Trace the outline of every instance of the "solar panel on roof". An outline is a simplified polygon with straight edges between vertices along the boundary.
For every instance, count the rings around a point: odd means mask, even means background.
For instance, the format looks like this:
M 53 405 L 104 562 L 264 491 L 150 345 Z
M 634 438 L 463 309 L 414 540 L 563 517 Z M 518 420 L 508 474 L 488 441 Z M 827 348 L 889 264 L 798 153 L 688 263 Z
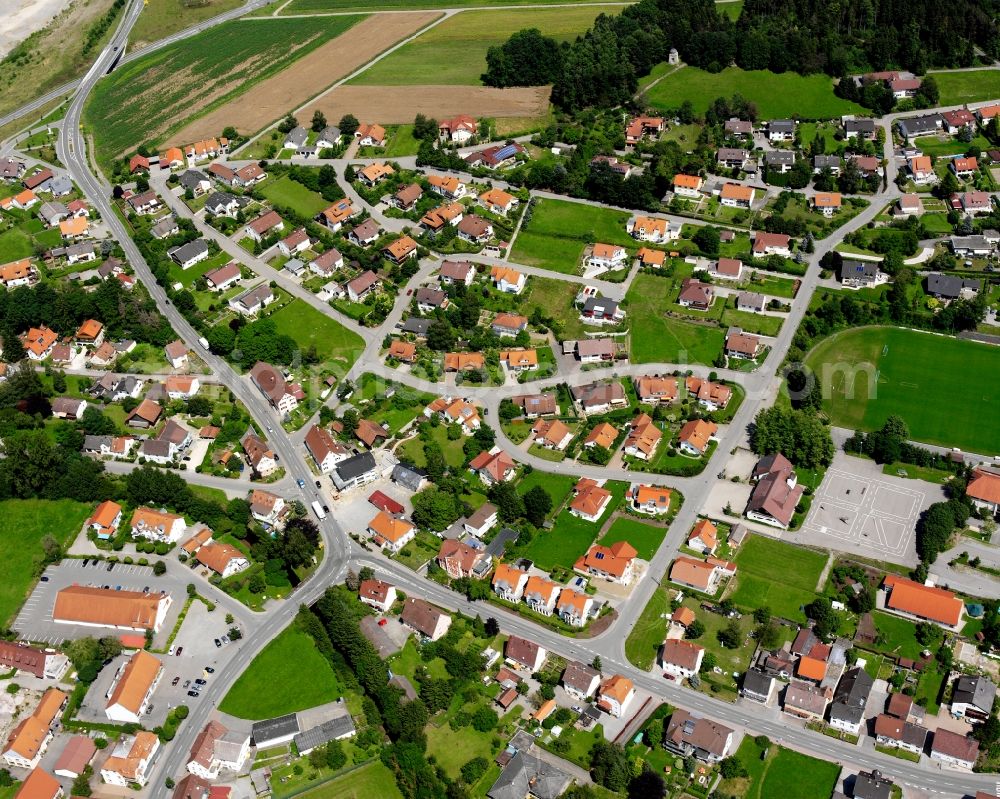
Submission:
M 495 160 L 503 160 L 513 155 L 517 152 L 517 147 L 514 145 L 506 145 L 497 152 L 494 156 Z

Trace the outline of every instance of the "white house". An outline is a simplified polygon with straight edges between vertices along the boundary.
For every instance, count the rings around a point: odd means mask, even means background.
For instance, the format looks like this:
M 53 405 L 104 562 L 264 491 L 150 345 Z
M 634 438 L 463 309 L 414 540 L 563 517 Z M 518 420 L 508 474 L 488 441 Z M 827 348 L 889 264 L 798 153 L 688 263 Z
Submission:
M 690 641 L 682 639 L 668 639 L 664 642 L 661 652 L 661 664 L 664 674 L 669 675 L 679 680 L 688 679 L 699 672 L 704 656 L 704 648 Z

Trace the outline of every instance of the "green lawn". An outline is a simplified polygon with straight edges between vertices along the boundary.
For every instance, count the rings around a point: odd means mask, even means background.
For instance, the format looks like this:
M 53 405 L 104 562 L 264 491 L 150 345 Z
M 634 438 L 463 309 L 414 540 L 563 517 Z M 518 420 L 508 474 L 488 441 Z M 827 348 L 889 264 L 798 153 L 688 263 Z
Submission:
M 511 261 L 567 274 L 579 273 L 583 249 L 590 243 L 598 242 L 623 245 L 634 249 L 636 242 L 626 233 L 625 226 L 630 216 L 626 213 L 565 200 L 541 199 L 534 206 L 531 220 L 523 226 L 514 243 Z
M 554 319 L 559 325 L 557 336 L 559 340 L 583 338 L 589 328 L 580 321 L 579 311 L 573 303 L 580 287 L 576 284 L 563 280 L 533 276 L 529 279 L 521 308 L 524 314 L 530 316 L 535 307 L 540 308 L 545 316 Z
M 376 760 L 325 784 L 299 795 L 303 799 L 369 799 L 374 796 L 383 799 L 404 799 L 396 784 L 394 775 L 381 761 Z
M 981 135 L 977 135 L 971 143 L 965 143 L 954 137 L 946 136 L 933 136 L 921 137 L 914 140 L 914 145 L 920 149 L 925 155 L 934 156 L 947 156 L 963 154 L 974 146 L 984 150 L 992 147 L 988 140 Z M 947 161 L 938 163 L 946 167 Z
M 454 779 L 460 776 L 461 767 L 474 757 L 483 757 L 491 761 L 495 753 L 492 743 L 493 733 L 480 733 L 470 726 L 453 731 L 446 722 L 438 726 L 432 723 L 426 727 L 427 743 L 427 754 L 435 757 L 438 766 Z
M 95 139 L 98 160 L 103 164 L 143 143 L 160 142 L 193 118 L 238 97 L 253 85 L 279 72 L 301 57 L 345 31 L 364 17 L 360 16 L 339 16 L 335 17 L 280 20 L 232 20 L 167 46 L 118 69 L 97 84 L 85 108 L 84 121 L 87 130 Z
M 432 28 L 417 39 L 390 54 L 350 82 L 355 84 L 376 85 L 480 85 L 480 75 L 486 71 L 486 53 L 490 47 L 504 43 L 513 33 L 525 28 L 538 28 L 545 34 L 561 41 L 572 40 L 589 28 L 595 17 L 602 12 L 618 13 L 620 6 L 587 6 L 578 8 L 479 10 L 458 14 Z
M 607 532 L 601 539 L 601 543 L 608 546 L 623 540 L 632 545 L 637 551 L 638 557 L 647 561 L 651 559 L 662 542 L 667 531 L 666 527 L 643 522 L 624 516 L 616 519 Z
M 241 5 L 240 0 L 200 0 L 196 3 L 189 0 L 148 0 L 130 33 L 130 47 L 135 50 L 137 43 L 157 41 L 177 31 Z
M 341 695 L 332 668 L 317 649 L 311 637 L 293 625 L 283 631 L 260 652 L 234 684 L 223 700 L 219 709 L 239 718 L 255 720 L 276 717 L 336 700 Z
M 292 336 L 303 351 L 315 346 L 321 361 L 329 362 L 330 367 L 335 364 L 338 372 L 345 373 L 353 364 L 363 349 L 363 342 L 360 336 L 300 300 L 295 300 L 271 315 L 278 332 Z
M 777 615 L 793 621 L 804 621 L 804 615 L 800 608 L 815 598 L 815 589 L 826 562 L 825 555 L 762 536 L 752 535 L 744 543 L 735 559 L 739 569 L 736 576 L 737 587 L 730 597 L 737 605 L 751 609 L 767 605 Z
M 711 364 L 721 352 L 724 344 L 724 331 L 716 325 L 703 325 L 664 316 L 670 305 L 669 296 L 675 281 L 640 272 L 635 278 L 626 295 L 627 318 L 630 329 L 630 359 L 636 363 L 690 363 Z
M 651 667 L 665 638 L 666 624 L 663 614 L 670 612 L 670 597 L 665 589 L 658 587 L 644 609 L 625 642 L 625 653 L 629 661 L 639 668 L 646 670 Z
M 33 252 L 30 236 L 18 228 L 13 228 L 0 234 L 0 263 L 6 263 L 31 256 Z
M 601 518 L 596 522 L 590 522 L 571 514 L 568 509 L 558 515 L 551 530 L 539 531 L 527 546 L 519 550 L 519 554 L 532 560 L 539 568 L 548 571 L 558 565 L 571 570 L 576 560 L 585 553 L 596 537 L 601 526 L 622 500 L 627 484 L 610 480 L 605 487 L 614 495 Z
M 938 85 L 940 97 L 941 106 L 953 105 L 990 100 L 1000 96 L 1000 72 L 993 70 L 982 70 L 980 71 L 941 73 L 935 73 L 933 76 Z
M 258 189 L 263 196 L 277 206 L 290 208 L 303 217 L 310 219 L 317 215 L 330 205 L 320 194 L 309 189 L 285 175 L 274 181 L 266 180 Z
M 518 493 L 523 495 L 534 487 L 539 485 L 543 487 L 552 499 L 553 513 L 557 510 L 569 494 L 576 482 L 574 477 L 549 473 L 538 470 L 535 470 L 523 477 L 517 487 Z
M 718 73 L 711 73 L 692 67 L 686 67 L 667 76 L 647 92 L 645 99 L 652 106 L 666 109 L 677 108 L 685 101 L 692 101 L 696 113 L 703 113 L 716 97 L 730 97 L 736 92 L 756 104 L 760 119 L 779 118 L 795 116 L 808 119 L 829 119 L 846 114 L 863 112 L 861 106 L 834 96 L 831 77 L 820 74 L 802 76 L 792 72 L 778 74 L 767 71 L 746 71 L 731 66 Z
M 388 158 L 392 158 L 416 155 L 419 149 L 419 141 L 413 136 L 413 124 L 398 125 L 389 133 L 389 137 L 383 154 Z
M 981 453 L 1000 453 L 1000 399 L 984 380 L 967 377 L 995 374 L 1000 366 L 1000 351 L 988 345 L 937 335 L 894 328 L 870 328 L 846 330 L 823 341 L 809 353 L 805 363 L 817 374 L 824 396 L 824 406 L 835 425 L 856 429 L 871 430 L 879 428 L 890 414 L 898 414 L 906 420 L 914 439 L 932 444 L 957 447 Z
M 3 532 L 3 552 L 7 577 L 0 586 L 0 626 L 6 627 L 15 617 L 21 605 L 35 583 L 39 568 L 43 560 L 41 541 L 46 536 L 53 536 L 62 548 L 66 548 L 78 533 L 93 509 L 93 505 L 66 499 L 57 500 L 11 499 L 0 503 L 0 513 L 4 519 Z
M 461 467 L 465 460 L 463 449 L 464 439 L 449 440 L 447 436 L 447 427 L 443 424 L 436 427 L 431 427 L 430 438 L 438 443 L 443 453 L 444 459 L 448 466 L 454 469 Z M 406 441 L 399 449 L 400 458 L 411 463 L 421 468 L 427 464 L 423 449 L 424 441 L 418 436 Z
M 759 792 L 760 799 L 812 799 L 829 796 L 835 787 L 840 768 L 836 763 L 817 759 L 794 751 L 779 747 L 778 751 L 768 763 Z
M 882 638 L 881 642 L 874 648 L 886 653 L 915 660 L 920 658 L 921 651 L 925 648 L 916 641 L 916 625 L 909 620 L 887 613 L 879 611 L 873 611 L 872 618 Z

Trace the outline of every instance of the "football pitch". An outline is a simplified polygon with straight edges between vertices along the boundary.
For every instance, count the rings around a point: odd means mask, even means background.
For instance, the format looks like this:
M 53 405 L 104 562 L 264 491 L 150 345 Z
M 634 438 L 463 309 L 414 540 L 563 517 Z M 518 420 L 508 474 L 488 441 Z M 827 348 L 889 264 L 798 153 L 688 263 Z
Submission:
M 995 376 L 1000 368 L 1000 348 L 945 336 L 894 328 L 869 327 L 845 331 L 821 342 L 805 359 L 823 389 L 824 405 L 834 425 L 854 429 L 877 430 L 889 415 L 897 414 L 907 421 L 913 440 L 985 454 L 1000 453 L 1000 398 L 996 390 Z

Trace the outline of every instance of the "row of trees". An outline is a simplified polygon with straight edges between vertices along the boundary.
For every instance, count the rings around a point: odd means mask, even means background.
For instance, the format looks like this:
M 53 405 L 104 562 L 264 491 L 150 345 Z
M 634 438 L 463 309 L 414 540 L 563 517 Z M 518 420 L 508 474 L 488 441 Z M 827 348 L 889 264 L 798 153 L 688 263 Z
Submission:
M 1000 34 L 990 0 L 973 0 L 944 6 L 923 0 L 900 7 L 897 0 L 866 0 L 833 5 L 817 0 L 749 0 L 736 23 L 718 12 L 711 0 L 643 0 L 615 16 L 600 15 L 589 30 L 573 42 L 558 43 L 534 29 L 520 31 L 489 51 L 483 83 L 497 87 L 554 84 L 553 101 L 562 108 L 609 107 L 627 103 L 636 91 L 638 77 L 648 74 L 655 64 L 665 61 L 670 47 L 676 47 L 685 63 L 716 72 L 732 64 L 750 70 L 794 71 L 803 74 L 822 72 L 838 77 L 868 69 L 904 68 L 921 74 L 931 66 L 967 66 L 973 64 L 977 44 L 991 56 L 1000 55 Z M 880 98 L 863 94 L 861 99 L 876 103 Z

